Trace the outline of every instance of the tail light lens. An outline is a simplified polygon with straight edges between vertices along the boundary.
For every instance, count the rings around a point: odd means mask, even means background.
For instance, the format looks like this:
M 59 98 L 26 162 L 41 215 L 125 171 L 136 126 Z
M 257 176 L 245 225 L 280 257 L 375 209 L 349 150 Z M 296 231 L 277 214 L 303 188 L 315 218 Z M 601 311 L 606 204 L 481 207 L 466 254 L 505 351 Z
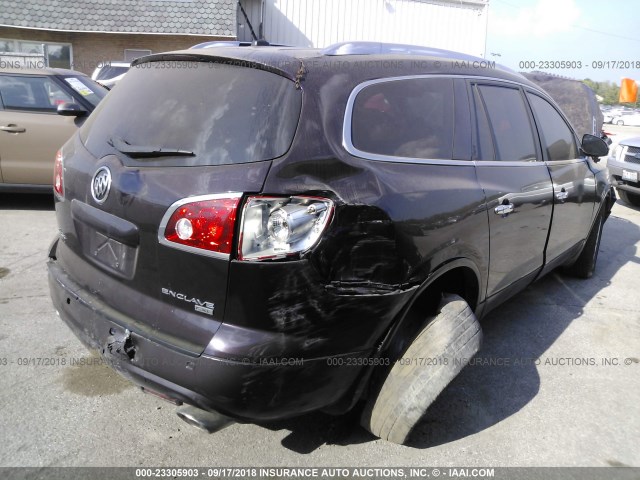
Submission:
M 276 198 L 256 196 L 249 198 L 244 207 L 242 215 L 241 234 L 238 250 L 238 259 L 252 261 L 279 258 L 302 253 L 313 247 L 318 241 L 326 227 L 333 213 L 333 201 L 324 198 L 304 197 Z
M 55 158 L 54 169 L 53 188 L 55 193 L 58 197 L 63 198 L 64 196 L 64 175 L 63 154 L 61 148 L 56 154 Z
M 196 253 L 224 258 L 228 258 L 232 248 L 237 209 L 241 196 L 240 192 L 231 194 L 213 195 L 187 198 L 173 204 L 166 213 L 161 223 L 159 231 L 159 240 L 161 244 Z
M 248 261 L 254 261 L 281 258 L 306 252 L 317 243 L 331 218 L 334 208 L 332 200 L 315 197 L 294 197 L 284 198 L 253 196 L 248 198 L 243 208 L 238 249 L 238 259 Z M 200 254 L 229 259 L 232 247 L 238 207 L 242 194 L 237 193 L 186 198 L 175 203 L 168 209 L 161 223 L 158 234 L 160 243 L 175 248 Z

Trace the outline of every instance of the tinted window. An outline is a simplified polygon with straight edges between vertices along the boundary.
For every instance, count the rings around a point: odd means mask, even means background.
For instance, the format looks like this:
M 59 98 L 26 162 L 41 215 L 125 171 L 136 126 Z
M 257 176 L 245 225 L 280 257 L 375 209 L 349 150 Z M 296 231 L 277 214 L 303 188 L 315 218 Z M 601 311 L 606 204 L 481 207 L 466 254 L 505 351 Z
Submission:
M 551 104 L 539 96 L 527 94 L 535 115 L 542 138 L 543 148 L 545 149 L 548 160 L 563 160 L 578 158 L 576 143 L 572 132 L 563 119 Z
M 482 100 L 476 89 L 474 89 L 474 100 L 476 108 L 477 123 L 476 134 L 476 142 L 473 160 L 481 160 L 490 161 L 495 160 L 495 156 L 492 136 L 491 131 Z
M 291 144 L 300 115 L 301 93 L 290 80 L 275 74 L 252 68 L 229 65 L 182 61 L 145 63 L 132 67 L 89 118 L 80 131 L 82 138 L 90 152 L 96 157 L 115 152 L 108 145 L 112 138 L 118 138 L 132 145 L 157 148 L 186 150 L 194 153 L 195 157 L 173 157 L 143 160 L 145 165 L 213 165 L 252 162 L 276 158 L 286 153 Z
M 494 143 L 496 160 L 507 161 L 531 161 L 537 159 L 534 139 L 529 118 L 524 101 L 518 89 L 486 85 L 482 85 L 478 87 L 491 127 Z
M 451 159 L 454 127 L 454 111 L 453 80 L 444 78 L 429 78 L 392 81 L 374 84 L 363 89 L 357 96 L 354 103 L 352 121 L 352 144 L 360 151 L 381 155 L 416 158 L 435 159 Z

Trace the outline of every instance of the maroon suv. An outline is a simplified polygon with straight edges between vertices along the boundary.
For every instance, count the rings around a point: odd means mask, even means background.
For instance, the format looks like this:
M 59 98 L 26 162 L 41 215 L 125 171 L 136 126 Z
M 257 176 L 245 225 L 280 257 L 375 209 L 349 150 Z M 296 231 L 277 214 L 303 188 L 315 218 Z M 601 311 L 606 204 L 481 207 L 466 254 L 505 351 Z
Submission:
M 377 436 L 402 443 L 429 405 L 480 347 L 482 333 L 477 318 L 556 267 L 589 278 L 595 267 L 602 228 L 614 199 L 606 173 L 595 162 L 608 151 L 601 139 L 586 134 L 581 141 L 550 96 L 522 76 L 474 57 L 438 50 L 394 45 L 355 43 L 335 45 L 324 50 L 277 47 L 209 47 L 140 58 L 57 156 L 55 186 L 58 235 L 50 250 L 49 275 L 52 299 L 59 314 L 83 342 L 106 357 L 117 370 L 148 391 L 178 404 L 190 405 L 181 414 L 190 421 L 213 431 L 229 418 L 256 421 L 289 417 L 318 409 L 338 413 L 362 407 L 362 424 Z

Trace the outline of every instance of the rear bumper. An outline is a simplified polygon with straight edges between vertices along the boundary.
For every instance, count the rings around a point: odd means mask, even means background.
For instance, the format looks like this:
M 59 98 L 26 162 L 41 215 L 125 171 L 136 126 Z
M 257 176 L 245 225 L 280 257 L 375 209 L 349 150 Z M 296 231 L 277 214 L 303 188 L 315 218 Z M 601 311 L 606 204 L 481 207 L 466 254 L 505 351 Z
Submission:
M 281 419 L 328 407 L 337 402 L 350 390 L 362 372 L 362 359 L 369 356 L 369 352 L 351 353 L 342 357 L 313 358 L 287 358 L 286 353 L 278 358 L 251 357 L 228 359 L 205 355 L 192 355 L 145 337 L 120 318 L 112 316 L 95 295 L 75 283 L 54 258 L 48 263 L 50 293 L 55 307 L 62 319 L 86 346 L 99 352 L 114 369 L 133 382 L 146 389 L 161 393 L 175 400 L 209 410 L 218 411 L 236 419 L 252 421 Z

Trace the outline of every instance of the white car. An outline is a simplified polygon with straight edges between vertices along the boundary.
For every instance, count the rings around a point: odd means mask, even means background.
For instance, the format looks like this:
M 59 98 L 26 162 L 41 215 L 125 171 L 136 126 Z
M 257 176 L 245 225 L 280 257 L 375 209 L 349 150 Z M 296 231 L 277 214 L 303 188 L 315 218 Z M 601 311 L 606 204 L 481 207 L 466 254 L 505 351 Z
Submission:
M 640 208 L 640 137 L 622 139 L 617 146 L 612 150 L 607 160 L 607 165 L 610 175 L 611 182 L 616 188 L 620 198 L 628 204 Z
M 640 113 L 635 113 L 633 114 L 624 115 L 618 116 L 613 118 L 612 124 L 620 125 L 635 126 L 640 126 Z
M 95 81 L 110 89 L 126 74 L 130 67 L 130 62 L 118 61 L 108 61 L 110 62 L 105 62 L 96 68 L 92 74 L 91 78 Z

